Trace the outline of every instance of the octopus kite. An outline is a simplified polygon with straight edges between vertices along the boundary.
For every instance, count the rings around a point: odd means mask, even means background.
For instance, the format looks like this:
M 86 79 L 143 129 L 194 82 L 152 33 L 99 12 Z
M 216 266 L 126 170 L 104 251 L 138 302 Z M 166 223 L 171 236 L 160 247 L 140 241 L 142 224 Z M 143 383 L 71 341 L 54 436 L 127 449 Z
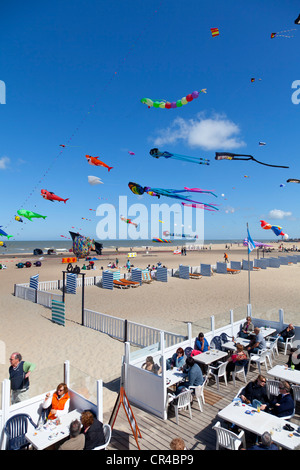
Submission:
M 178 199 L 183 201 L 185 201 L 181 204 L 189 206 L 188 202 L 194 203 L 193 207 L 206 209 L 211 211 L 214 210 L 218 210 L 218 208 L 213 205 L 204 203 L 197 201 L 191 199 L 182 193 L 207 193 L 217 197 L 212 191 L 208 190 L 203 190 L 199 188 L 185 188 L 181 190 L 171 189 L 154 188 L 148 187 L 143 187 L 137 183 L 129 182 L 128 186 L 133 193 L 138 195 L 142 195 L 146 193 L 152 196 L 155 196 L 159 198 L 162 196 Z
M 180 154 L 171 153 L 167 151 L 161 152 L 158 148 L 154 148 L 149 151 L 151 156 L 158 159 L 158 158 L 162 157 L 167 158 L 165 159 L 172 158 L 178 160 L 194 163 L 198 164 L 209 165 L 209 159 L 207 159 L 196 157 L 180 155 Z
M 145 104 L 150 108 L 152 107 L 166 109 L 171 109 L 180 107 L 183 105 L 185 105 L 198 97 L 200 93 L 206 93 L 206 89 L 203 89 L 199 91 L 194 91 L 194 92 L 178 100 L 173 102 L 169 102 L 165 100 L 153 100 L 148 98 L 144 98 L 140 101 Z

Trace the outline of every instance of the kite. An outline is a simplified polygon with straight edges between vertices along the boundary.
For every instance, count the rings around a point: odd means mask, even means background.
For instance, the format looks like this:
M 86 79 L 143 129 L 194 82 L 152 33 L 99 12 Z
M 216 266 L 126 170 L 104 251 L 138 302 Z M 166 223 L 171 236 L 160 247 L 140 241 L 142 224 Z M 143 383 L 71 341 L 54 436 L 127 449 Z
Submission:
M 133 155 L 135 155 L 135 153 L 131 151 L 128 151 L 128 154 Z
M 198 188 L 186 188 L 186 186 L 183 190 L 169 189 L 155 188 L 147 187 L 143 187 L 137 183 L 129 182 L 128 186 L 133 193 L 138 195 L 142 195 L 146 193 L 152 196 L 155 196 L 159 198 L 162 196 L 178 199 L 183 201 L 195 203 L 197 207 L 209 210 L 219 210 L 214 206 L 209 204 L 205 204 L 201 202 L 195 201 L 186 196 L 182 195 L 182 193 L 194 192 L 203 193 L 209 193 L 217 197 L 215 194 L 208 190 L 202 190 Z M 186 202 L 182 202 L 183 206 Z
M 80 146 L 72 146 L 61 144 L 60 143 L 60 147 L 66 148 L 65 147 L 77 148 Z
M 292 178 L 290 179 L 289 180 L 288 178 L 287 183 L 300 183 L 300 179 L 296 179 Z
M 211 28 L 212 37 L 215 37 L 219 35 L 219 29 L 217 28 Z
M 22 209 L 20 210 L 17 211 L 17 212 L 20 216 L 24 216 L 25 217 L 29 220 L 32 221 L 32 218 L 41 218 L 46 219 L 47 216 L 44 216 L 28 210 Z
M 4 242 L 0 241 L 0 246 L 5 247 L 3 248 L 7 248 L 7 246 Z
M 256 79 L 255 78 L 251 78 L 251 82 L 254 82 Z M 258 80 L 261 81 L 263 79 L 259 78 Z
M 103 184 L 103 183 L 99 177 L 93 176 L 88 176 L 88 181 L 90 185 L 92 185 Z
M 297 30 L 295 29 L 291 29 L 289 30 L 288 30 L 276 32 L 271 33 L 271 38 L 280 37 L 291 38 L 295 37 L 294 36 L 283 34 L 281 33 L 291 33 L 289 32 Z
M 1 229 L 0 230 L 0 236 L 6 236 L 7 238 L 8 239 L 12 237 L 13 237 L 13 235 L 9 235 L 4 231 Z M 2 227 L 1 225 L 0 227 Z
M 120 219 L 128 224 L 131 224 L 135 226 L 136 227 L 139 225 L 131 221 L 131 219 L 128 219 L 124 217 L 123 217 L 121 214 Z
M 278 236 L 280 235 L 286 238 L 288 238 L 288 235 L 282 232 L 282 227 L 275 225 L 268 224 L 268 223 L 262 220 L 260 220 L 261 224 L 261 227 L 266 230 L 270 230 L 271 229 L 277 237 Z
M 299 15 L 295 21 L 294 22 L 295 24 L 300 25 L 300 13 Z
M 47 189 L 42 189 L 41 192 L 41 194 L 43 198 L 52 202 L 57 201 L 63 201 L 65 204 L 69 198 L 65 199 L 62 198 L 56 195 L 53 192 L 49 191 L 45 190 Z
M 106 164 L 98 159 L 98 157 L 92 157 L 88 155 L 86 155 L 87 161 L 90 165 L 97 166 L 101 166 L 107 168 L 109 172 L 113 167 L 111 167 Z
M 22 222 L 23 224 L 23 219 L 22 221 L 21 217 L 17 216 L 15 216 L 15 220 L 19 222 Z
M 252 160 L 260 164 L 271 167 L 282 168 L 288 168 L 290 167 L 286 166 L 273 165 L 261 162 L 257 160 L 251 155 L 239 154 L 235 154 L 227 152 L 216 152 L 215 159 L 216 160 L 238 160 L 245 161 Z
M 82 235 L 78 234 L 80 233 L 69 232 L 72 238 L 73 242 L 73 246 L 72 250 L 75 256 L 79 258 L 84 258 L 90 254 L 90 251 L 95 251 L 97 255 L 101 255 L 103 246 L 102 244 Z
M 172 158 L 178 160 L 194 163 L 198 164 L 209 165 L 209 159 L 207 159 L 196 157 L 180 155 L 180 154 L 171 153 L 167 151 L 161 152 L 158 148 L 154 148 L 149 151 L 151 156 L 158 159 L 158 158 L 162 157 L 167 158 L 165 159 Z
M 264 146 L 267 144 L 264 142 L 259 142 L 259 146 Z
M 255 247 L 259 248 L 268 247 L 272 247 L 274 246 L 270 245 L 259 242 L 254 241 L 254 243 Z M 243 242 L 244 247 L 245 246 L 248 246 L 248 238 L 245 238 Z
M 167 239 L 154 238 L 153 237 L 152 242 L 163 243 L 172 243 L 172 241 Z
M 194 92 L 178 100 L 173 102 L 169 102 L 165 100 L 152 100 L 148 98 L 143 98 L 141 101 L 142 103 L 147 105 L 149 109 L 150 108 L 152 107 L 166 109 L 177 108 L 190 102 L 194 99 L 198 98 L 199 94 L 202 93 L 206 93 L 206 89 L 203 89 L 199 91 L 194 91 Z
M 280 187 L 285 187 L 285 184 L 280 184 Z
M 194 235 L 180 233 L 176 234 L 177 233 L 171 233 L 168 231 L 164 231 L 163 234 L 164 236 L 175 237 L 190 238 L 194 239 L 198 238 L 198 235 L 192 236 Z

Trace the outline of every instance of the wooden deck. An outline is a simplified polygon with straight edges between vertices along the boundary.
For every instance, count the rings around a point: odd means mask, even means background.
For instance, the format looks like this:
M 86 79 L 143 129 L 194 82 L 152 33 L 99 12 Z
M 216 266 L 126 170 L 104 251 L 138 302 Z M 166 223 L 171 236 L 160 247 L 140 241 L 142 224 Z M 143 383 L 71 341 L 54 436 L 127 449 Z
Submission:
M 223 378 L 220 379 L 220 388 L 218 392 L 214 378 L 211 378 L 204 391 L 206 403 L 203 406 L 203 413 L 200 412 L 197 400 L 195 398 L 192 407 L 192 421 L 189 417 L 188 411 L 180 411 L 179 416 L 179 425 L 177 425 L 174 412 L 170 408 L 168 416 L 168 420 L 163 420 L 132 405 L 132 409 L 142 436 L 139 440 L 139 445 L 141 450 L 149 450 L 153 452 L 165 451 L 170 450 L 169 444 L 174 437 L 182 437 L 188 450 L 214 450 L 216 442 L 216 434 L 212 427 L 218 420 L 217 413 L 230 403 L 240 388 L 245 385 L 244 381 L 237 376 L 235 388 L 231 379 L 226 388 Z M 139 450 L 131 431 L 131 429 L 124 411 L 121 406 L 116 420 L 112 434 L 112 438 L 107 450 Z M 247 382 L 255 379 L 258 375 L 258 369 L 252 365 L 247 375 Z M 288 358 L 281 351 L 272 364 L 285 364 Z M 297 402 L 296 415 L 290 420 L 300 426 L 300 406 Z M 262 366 L 262 374 L 267 378 L 272 378 L 266 373 L 264 365 Z M 247 446 L 252 444 L 251 437 L 246 434 Z M 104 414 L 104 422 L 108 422 L 110 416 Z

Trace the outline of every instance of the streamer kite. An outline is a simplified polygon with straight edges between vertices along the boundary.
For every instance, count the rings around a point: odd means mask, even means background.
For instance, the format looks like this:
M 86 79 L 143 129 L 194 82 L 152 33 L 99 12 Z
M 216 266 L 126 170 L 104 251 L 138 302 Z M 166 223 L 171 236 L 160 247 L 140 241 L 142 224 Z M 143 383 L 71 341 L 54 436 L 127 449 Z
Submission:
M 134 225 L 136 227 L 139 225 L 131 221 L 131 219 L 128 219 L 122 216 L 120 216 L 120 219 L 125 222 L 125 223 Z
M 161 152 L 158 148 L 154 148 L 149 151 L 151 156 L 157 159 L 161 157 L 163 157 L 167 159 L 171 158 L 174 159 L 198 164 L 209 165 L 211 160 L 198 157 L 186 156 L 174 153 L 171 153 L 167 151 Z
M 161 243 L 172 243 L 172 241 L 167 239 L 154 238 L 153 237 L 152 242 Z
M 288 238 L 288 235 L 283 232 L 282 231 L 282 227 L 276 225 L 272 225 L 264 221 L 265 220 L 260 220 L 261 224 L 261 227 L 266 230 L 272 230 L 273 232 L 276 236 L 280 236 L 280 235 L 286 238 Z
M 292 38 L 294 37 L 293 35 L 289 35 L 283 34 L 281 33 L 289 33 L 293 31 L 296 31 L 296 29 L 291 29 L 289 30 L 288 30 L 276 32 L 271 33 L 271 38 L 280 37 L 288 38 Z
M 159 198 L 162 196 L 168 197 L 181 200 L 186 202 L 182 202 L 183 206 L 187 202 L 195 203 L 198 207 L 196 208 L 201 208 L 209 210 L 220 210 L 213 205 L 204 203 L 197 201 L 191 199 L 182 193 L 208 193 L 213 195 L 217 197 L 215 194 L 208 190 L 203 190 L 199 188 L 186 188 L 186 186 L 183 190 L 169 189 L 155 188 L 147 187 L 143 187 L 137 183 L 129 182 L 128 186 L 133 193 L 138 195 L 142 195 L 145 193 Z
M 269 164 L 261 162 L 256 159 L 251 155 L 239 154 L 235 154 L 227 152 L 216 152 L 215 156 L 215 160 L 234 160 L 247 161 L 252 160 L 262 165 L 270 167 L 283 168 L 290 168 L 287 166 L 282 166 Z
M 194 92 L 176 101 L 171 102 L 164 100 L 153 100 L 149 98 L 145 98 L 141 99 L 142 103 L 147 105 L 149 109 L 150 108 L 152 107 L 166 109 L 171 109 L 178 108 L 192 101 L 198 97 L 200 93 L 205 93 L 208 91 L 205 89 L 203 89 L 199 91 L 194 91 Z

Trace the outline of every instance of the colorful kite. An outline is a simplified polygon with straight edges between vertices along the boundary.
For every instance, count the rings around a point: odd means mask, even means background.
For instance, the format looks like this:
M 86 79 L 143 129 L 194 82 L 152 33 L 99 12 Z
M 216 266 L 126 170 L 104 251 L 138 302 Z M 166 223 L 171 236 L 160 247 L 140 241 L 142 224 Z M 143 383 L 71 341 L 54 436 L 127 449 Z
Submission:
M 4 231 L 1 229 L 0 230 L 0 236 L 6 236 L 7 238 L 8 239 L 12 237 L 13 237 L 13 235 L 9 235 Z M 2 227 L 1 225 L 0 227 Z
M 7 245 L 3 242 L 1 240 L 0 245 L 1 246 L 5 248 L 7 248 Z
M 73 248 L 72 250 L 75 256 L 79 258 L 84 258 L 90 254 L 90 251 L 94 251 L 99 255 L 101 255 L 103 246 L 101 243 L 95 242 L 95 240 L 91 239 L 80 234 L 79 233 L 69 232 L 72 238 L 73 242 Z
M 41 192 L 41 194 L 43 198 L 52 202 L 57 201 L 61 202 L 62 200 L 65 204 L 69 198 L 65 199 L 62 198 L 54 194 L 53 192 L 42 189 Z
M 215 37 L 219 35 L 219 29 L 217 28 L 210 28 L 212 35 L 212 37 Z
M 47 216 L 44 216 L 28 210 L 22 209 L 20 210 L 18 210 L 17 213 L 21 216 L 26 217 L 28 220 L 32 221 L 32 218 L 41 218 L 46 219 Z
M 90 185 L 92 185 L 103 184 L 103 183 L 99 177 L 93 176 L 88 176 L 88 181 Z
M 136 227 L 139 225 L 131 221 L 131 219 L 128 219 L 124 217 L 123 217 L 121 214 L 120 219 L 128 224 L 131 224 L 135 226 Z
M 173 102 L 169 102 L 165 100 L 152 100 L 148 98 L 143 98 L 141 101 L 142 103 L 147 105 L 149 109 L 150 108 L 152 107 L 166 109 L 172 109 L 180 107 L 190 102 L 194 99 L 198 98 L 199 94 L 202 93 L 206 93 L 206 89 L 203 89 L 199 91 L 194 91 L 193 93 L 189 94 L 181 99 L 178 100 Z
M 274 246 L 263 243 L 254 241 L 254 243 L 255 247 L 260 248 L 268 247 L 272 247 Z M 245 238 L 243 242 L 244 247 L 245 246 L 248 246 L 248 238 Z
M 286 238 L 288 238 L 288 235 L 282 232 L 282 227 L 275 225 L 268 224 L 268 223 L 262 220 L 260 220 L 261 224 L 261 227 L 266 230 L 270 230 L 271 229 L 277 237 L 278 236 L 280 235 Z
M 227 152 L 216 152 L 215 159 L 216 160 L 238 160 L 245 161 L 252 160 L 260 164 L 271 167 L 282 168 L 290 168 L 287 166 L 283 166 L 273 165 L 261 162 L 257 160 L 251 155 L 239 154 L 235 154 Z
M 97 166 L 101 166 L 108 169 L 109 172 L 113 167 L 108 166 L 108 165 L 103 162 L 99 160 L 99 157 L 94 157 L 87 155 L 86 154 L 87 161 L 90 165 Z
M 17 216 L 15 216 L 15 220 L 19 222 L 22 222 L 23 224 L 23 221 L 21 217 Z
M 168 151 L 161 152 L 158 148 L 153 148 L 149 152 L 151 156 L 158 159 L 158 158 L 162 157 L 167 158 L 165 159 L 171 158 L 179 160 L 198 164 L 209 165 L 209 159 L 206 159 L 198 157 L 186 156 L 178 154 L 168 152 Z
M 298 179 L 290 178 L 292 179 L 288 179 L 287 182 L 288 183 L 300 183 L 300 180 Z
M 167 239 L 154 238 L 153 237 L 152 242 L 163 243 L 172 243 L 172 241 Z
M 256 79 L 255 78 L 251 78 L 251 82 L 254 82 Z M 259 78 L 258 80 L 261 81 L 263 79 Z
M 296 29 L 292 29 L 288 30 L 276 32 L 271 33 L 271 38 L 280 37 L 291 38 L 295 37 L 293 35 L 289 35 L 283 34 L 281 33 L 290 33 L 292 31 L 296 31 Z
M 138 195 L 142 195 L 146 193 L 152 196 L 155 196 L 159 198 L 162 196 L 173 198 L 188 202 L 194 203 L 200 208 L 211 210 L 219 210 L 215 206 L 196 201 L 190 199 L 186 196 L 182 195 L 182 193 L 186 193 L 190 192 L 195 193 L 195 192 L 200 193 L 209 193 L 217 197 L 217 196 L 210 191 L 206 190 L 202 190 L 198 188 L 186 188 L 182 190 L 170 189 L 155 188 L 147 187 L 142 187 L 141 185 L 131 182 L 129 182 L 128 186 L 133 193 Z M 183 206 L 186 202 L 182 202 Z
M 131 155 L 135 155 L 135 153 L 131 151 L 129 151 L 127 152 Z

